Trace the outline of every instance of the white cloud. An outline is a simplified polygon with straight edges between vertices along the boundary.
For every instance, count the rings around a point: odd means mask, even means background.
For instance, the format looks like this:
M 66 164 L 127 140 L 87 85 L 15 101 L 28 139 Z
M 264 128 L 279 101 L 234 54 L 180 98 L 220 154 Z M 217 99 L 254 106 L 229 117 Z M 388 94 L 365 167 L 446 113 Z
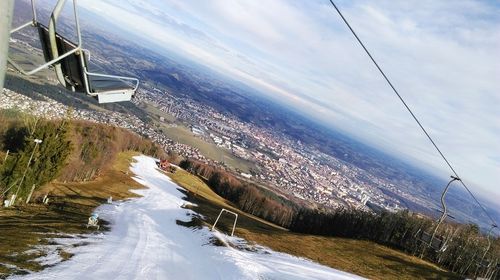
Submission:
M 308 110 L 311 116 L 347 131 L 372 144 L 422 163 L 430 168 L 445 170 L 443 163 L 436 156 L 432 148 L 338 17 L 327 1 L 224 1 L 144 0 L 112 1 L 82 0 L 88 7 L 96 9 L 131 27 L 133 31 L 163 42 L 170 49 L 197 59 L 201 62 L 253 85 L 304 110 Z M 500 138 L 500 85 L 498 81 L 500 74 L 500 8 L 489 2 L 469 1 L 374 1 L 361 0 L 357 1 L 338 1 L 339 6 L 396 86 L 468 182 L 472 182 L 499 195 L 496 185 L 500 164 L 497 160 L 500 156 L 500 146 L 495 141 Z

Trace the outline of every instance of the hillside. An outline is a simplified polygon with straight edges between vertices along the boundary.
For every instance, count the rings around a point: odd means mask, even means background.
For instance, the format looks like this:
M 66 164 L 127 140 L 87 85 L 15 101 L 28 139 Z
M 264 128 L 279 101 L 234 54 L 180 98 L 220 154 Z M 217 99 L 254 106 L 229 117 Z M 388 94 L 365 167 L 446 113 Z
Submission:
M 110 167 L 118 153 L 131 150 L 146 154 L 159 156 L 164 153 L 158 146 L 134 133 L 121 128 L 88 122 L 71 120 L 71 111 L 66 118 L 58 120 L 47 120 L 12 110 L 7 111 L 0 111 L 0 155 L 2 155 L 2 163 L 0 167 L 0 187 L 2 191 L 2 197 L 7 198 L 14 194 L 18 195 L 17 199 L 26 199 L 32 186 L 35 186 L 35 192 L 45 184 L 54 180 L 62 182 L 79 182 L 93 180 Z M 35 139 L 41 140 L 41 143 L 36 143 Z
M 2 208 L 0 212 L 0 246 L 3 250 L 0 254 L 0 278 L 13 274 L 22 274 L 43 269 L 51 265 L 51 259 L 66 260 L 73 255 L 56 246 L 52 252 L 42 246 L 56 245 L 51 239 L 55 237 L 69 238 L 93 232 L 83 226 L 95 207 L 106 202 L 107 198 L 122 199 L 135 196 L 129 189 L 141 187 L 128 176 L 131 156 L 136 152 L 155 154 L 163 152 L 152 142 L 126 130 L 104 125 L 66 119 L 50 121 L 23 114 L 17 111 L 0 111 L 0 197 L 3 201 L 18 194 L 14 207 Z M 32 141 L 37 138 L 43 141 L 35 148 Z M 34 184 L 35 187 L 29 203 L 25 203 Z M 49 204 L 40 203 L 46 195 L 49 200 Z M 31 153 L 33 157 L 27 169 Z M 109 228 L 105 221 L 103 229 Z
M 143 156 L 136 157 L 131 167 L 137 182 L 148 188 L 134 191 L 142 197 L 129 201 L 103 205 L 95 211 L 112 225 L 107 235 L 93 234 L 66 236 L 53 236 L 49 243 L 41 247 L 55 255 L 62 251 L 67 258 L 49 257 L 44 259 L 49 267 L 38 273 L 26 275 L 22 279 L 86 278 L 97 279 L 109 278 L 174 279 L 182 278 L 237 279 L 350 279 L 360 279 L 355 275 L 329 268 L 333 267 L 376 279 L 452 278 L 452 276 L 420 260 L 368 242 L 352 242 L 340 239 L 327 239 L 304 235 L 295 235 L 240 212 L 236 233 L 237 237 L 230 237 L 224 234 L 231 219 L 222 218 L 221 224 L 215 232 L 209 231 L 200 217 L 205 217 L 207 223 L 212 223 L 221 206 L 232 208 L 195 177 L 181 170 L 172 175 L 175 181 L 180 182 L 198 195 L 187 193 L 158 171 L 153 159 Z M 379 252 L 370 258 L 367 249 Z M 405 275 L 401 276 L 400 268 L 405 268 Z M 304 256 L 310 259 L 298 258 L 292 255 Z
M 459 224 L 447 222 L 439 225 L 432 218 L 405 210 L 396 212 L 384 211 L 374 213 L 351 207 L 342 207 L 335 209 L 330 209 L 300 205 L 286 199 L 256 185 L 242 181 L 227 172 L 193 160 L 185 160 L 179 164 L 189 172 L 198 176 L 203 179 L 211 190 L 227 200 L 235 207 L 245 212 L 250 213 L 262 219 L 286 228 L 298 235 L 302 234 L 311 235 L 326 241 L 330 237 L 350 239 L 352 247 L 346 246 L 345 251 L 353 251 L 364 242 L 369 241 L 398 250 L 403 256 L 406 254 L 416 256 L 440 266 L 443 269 L 448 270 L 463 276 L 472 276 L 494 270 L 500 254 L 500 239 L 496 237 L 487 238 L 479 229 L 477 225 L 471 224 Z M 429 237 L 434 231 L 433 244 L 440 243 L 432 248 L 424 240 L 424 233 L 430 233 Z M 371 252 L 365 256 L 369 259 L 377 255 Z M 263 239 L 272 243 L 276 238 Z M 285 248 L 296 249 L 295 245 L 291 247 L 285 246 Z M 318 247 L 322 248 L 323 242 L 319 242 Z M 291 235 L 290 239 L 300 239 Z M 406 271 L 404 266 L 398 270 Z M 283 241 L 287 244 L 287 237 Z M 370 259 L 363 262 L 370 263 Z
M 259 251 L 242 250 L 229 246 L 212 246 L 213 238 L 219 238 L 223 243 L 245 246 L 244 241 L 236 238 L 231 238 L 204 228 L 193 229 L 177 225 L 197 214 L 181 206 L 187 203 L 182 199 L 183 195 L 169 179 L 158 171 L 154 159 L 143 156 L 133 158 L 137 161 L 131 165 L 131 171 L 136 175 L 135 180 L 148 188 L 134 191 L 142 197 L 129 201 L 104 205 L 95 211 L 103 218 L 112 222 L 113 226 L 106 235 L 93 235 L 83 240 L 79 237 L 72 239 L 55 239 L 75 257 L 39 273 L 23 277 L 25 279 L 67 279 L 71 278 L 98 279 L 251 279 L 259 278 L 286 279 L 307 279 L 314 275 L 314 279 L 360 279 L 359 277 L 314 263 L 310 261 L 252 246 L 247 246 Z M 72 248 L 72 244 L 87 241 L 89 245 Z
M 353 273 L 372 279 L 461 279 L 457 275 L 448 272 L 427 261 L 369 241 L 295 233 L 239 210 L 236 205 L 218 195 L 201 179 L 183 170 L 178 170 L 177 172 L 168 174 L 175 182 L 187 190 L 186 199 L 197 206 L 191 208 L 201 215 L 195 217 L 195 221 L 188 224 L 195 227 L 199 225 L 212 226 L 221 208 L 231 209 L 239 214 L 235 235 L 243 238 L 254 245 L 265 246 L 277 251 L 309 259 L 327 266 Z M 222 217 L 218 227 L 225 232 L 230 232 L 233 220 L 229 217 Z

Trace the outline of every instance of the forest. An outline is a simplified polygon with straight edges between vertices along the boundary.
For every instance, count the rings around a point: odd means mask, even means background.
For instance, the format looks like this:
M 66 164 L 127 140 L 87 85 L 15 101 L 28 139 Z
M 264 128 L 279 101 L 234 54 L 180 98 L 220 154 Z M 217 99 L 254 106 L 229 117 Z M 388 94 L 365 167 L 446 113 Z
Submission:
M 256 186 L 245 182 L 242 182 L 226 171 L 213 167 L 201 162 L 192 160 L 184 160 L 180 163 L 180 167 L 200 177 L 219 195 L 235 204 L 241 210 L 266 220 L 283 227 L 288 227 L 292 221 L 297 206 L 291 202 L 278 199 L 276 195 L 269 191 L 265 193 Z
M 34 191 L 45 184 L 54 180 L 58 180 L 62 182 L 79 182 L 93 180 L 110 166 L 119 152 L 130 150 L 157 157 L 164 156 L 162 148 L 134 133 L 121 128 L 84 121 L 71 120 L 70 110 L 67 117 L 59 120 L 49 120 L 12 110 L 2 110 L 0 114 L 0 198 L 2 202 L 16 194 L 17 201 L 22 202 Z
M 270 196 L 271 192 L 255 185 L 243 182 L 225 170 L 213 167 L 201 162 L 189 159 L 181 161 L 180 166 L 186 170 L 202 178 L 217 194 L 230 201 L 241 210 L 286 228 L 293 232 L 318 235 L 367 240 L 394 248 L 430 261 L 461 276 L 476 277 L 490 276 L 494 279 L 500 279 L 500 239 L 497 235 L 488 237 L 486 233 L 474 224 L 445 223 L 438 227 L 436 221 L 427 216 L 405 210 L 397 212 L 383 211 L 379 213 L 375 213 L 364 210 L 344 207 L 336 209 L 312 208 L 285 201 L 275 194 Z M 430 238 L 435 231 L 435 237 Z

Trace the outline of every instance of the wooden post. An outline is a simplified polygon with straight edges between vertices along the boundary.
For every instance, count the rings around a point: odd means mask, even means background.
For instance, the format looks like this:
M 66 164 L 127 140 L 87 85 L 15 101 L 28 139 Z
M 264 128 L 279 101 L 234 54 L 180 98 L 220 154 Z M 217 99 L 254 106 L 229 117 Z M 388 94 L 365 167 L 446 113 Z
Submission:
M 9 201 L 8 207 L 9 207 L 13 206 L 16 199 L 17 199 L 17 195 L 13 194 L 11 197 L 11 199 Z
M 26 204 L 28 204 L 31 198 L 35 188 L 35 184 L 34 183 L 29 194 L 26 201 Z
M 6 163 L 10 150 L 7 150 L 3 163 L 4 165 Z

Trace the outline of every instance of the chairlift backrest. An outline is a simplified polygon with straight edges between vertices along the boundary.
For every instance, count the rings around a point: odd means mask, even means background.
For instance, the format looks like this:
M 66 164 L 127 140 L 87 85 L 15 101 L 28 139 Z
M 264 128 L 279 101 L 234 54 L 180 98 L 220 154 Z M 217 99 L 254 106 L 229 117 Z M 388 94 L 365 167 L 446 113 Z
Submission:
M 429 243 L 431 242 L 432 234 L 431 234 L 427 232 L 422 232 L 421 236 L 420 237 L 421 241 L 426 242 L 424 243 Z
M 88 71 L 88 51 L 83 49 L 77 11 L 76 0 L 73 0 L 73 7 L 78 40 L 78 43 L 74 43 L 57 33 L 56 30 L 57 19 L 62 8 L 66 0 L 58 0 L 51 17 L 51 21 L 48 27 L 42 24 L 37 21 L 34 0 L 32 0 L 33 20 L 24 24 L 21 26 L 12 30 L 11 34 L 31 25 L 38 29 L 39 36 L 44 56 L 46 63 L 30 71 L 26 71 L 11 59 L 8 57 L 8 62 L 16 69 L 20 72 L 29 76 L 43 69 L 51 66 L 55 66 L 56 74 L 60 83 L 69 90 L 76 92 L 81 92 L 97 98 L 100 103 L 106 103 L 124 101 L 129 101 L 135 93 L 138 87 L 139 82 L 137 78 L 94 73 Z
M 441 250 L 443 247 L 443 239 L 442 239 L 439 237 L 434 237 L 432 240 L 431 245 L 430 243 L 431 248 L 437 251 Z
M 83 65 L 80 56 L 85 56 L 85 52 L 81 51 L 79 52 L 75 52 L 68 56 L 61 59 L 60 63 L 66 84 L 66 89 L 74 91 L 81 92 L 85 92 L 85 86 L 84 69 L 88 66 L 84 64 Z M 55 58 L 52 53 L 50 47 L 49 28 L 40 23 L 37 23 L 42 48 L 46 63 L 52 60 Z M 78 47 L 73 43 L 57 33 L 56 34 L 56 39 L 57 49 L 59 53 L 66 53 Z M 82 61 L 86 62 L 86 57 L 84 57 Z
M 489 267 L 491 262 L 488 260 L 483 260 L 480 262 L 480 266 L 485 267 Z

